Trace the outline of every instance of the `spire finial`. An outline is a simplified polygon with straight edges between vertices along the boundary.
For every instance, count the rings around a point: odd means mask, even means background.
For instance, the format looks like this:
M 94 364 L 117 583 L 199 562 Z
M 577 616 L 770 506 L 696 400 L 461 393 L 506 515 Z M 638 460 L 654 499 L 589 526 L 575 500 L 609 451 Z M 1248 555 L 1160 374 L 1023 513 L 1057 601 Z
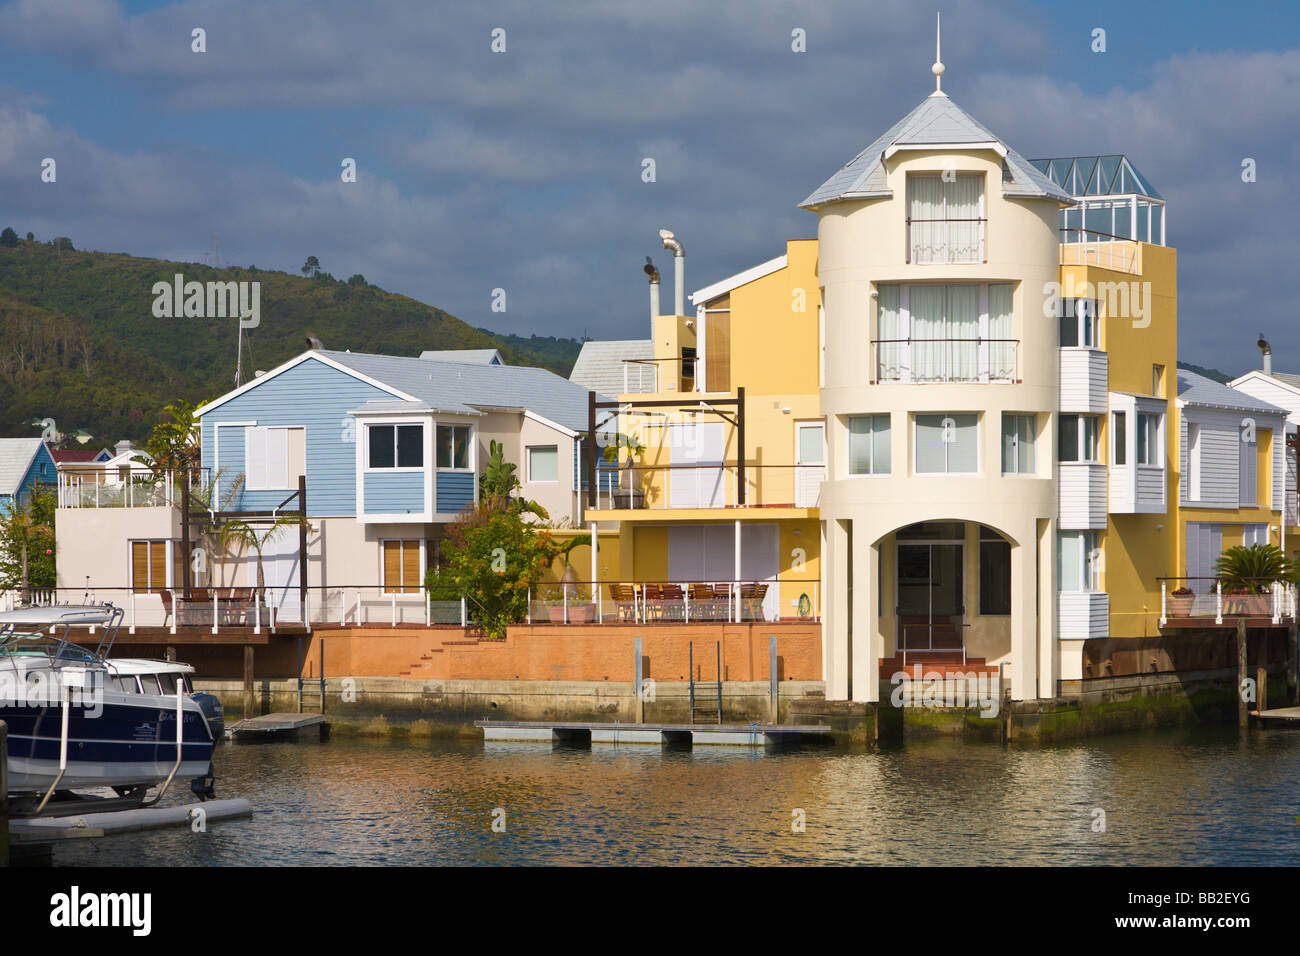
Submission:
M 941 77 L 945 70 L 945 68 L 941 60 L 941 48 L 940 13 L 936 12 L 936 58 L 932 68 L 932 72 L 935 76 L 936 88 L 934 95 L 944 95 L 941 89 Z

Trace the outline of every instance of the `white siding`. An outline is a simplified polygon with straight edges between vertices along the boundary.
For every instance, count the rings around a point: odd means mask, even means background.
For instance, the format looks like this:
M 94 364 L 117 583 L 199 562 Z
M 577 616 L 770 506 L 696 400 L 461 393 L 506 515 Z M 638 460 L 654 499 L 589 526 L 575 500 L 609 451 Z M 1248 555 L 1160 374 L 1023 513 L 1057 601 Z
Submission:
M 1249 412 L 1185 406 L 1180 417 L 1180 499 L 1183 504 L 1209 508 L 1237 509 L 1241 421 L 1252 417 L 1258 429 L 1272 429 L 1272 501 L 1258 504 L 1279 511 L 1282 506 L 1282 491 L 1286 465 L 1285 442 L 1282 417 Z M 1191 480 L 1187 426 L 1190 422 L 1200 426 L 1201 457 L 1200 500 L 1190 498 Z
M 1166 513 L 1168 509 L 1165 493 L 1168 461 L 1159 467 L 1136 465 L 1138 413 L 1163 415 L 1161 434 L 1161 454 L 1163 459 L 1167 447 L 1164 437 L 1171 426 L 1167 401 L 1122 393 L 1113 392 L 1108 394 L 1111 412 L 1123 411 L 1127 416 L 1125 465 L 1116 465 L 1112 454 L 1109 470 L 1108 508 L 1111 513 L 1138 513 L 1155 514 Z M 1179 446 L 1186 446 L 1185 437 Z
M 1060 591 L 1058 595 L 1058 640 L 1075 640 L 1107 637 L 1109 633 L 1109 596 L 1106 592 Z
M 1061 530 L 1086 530 L 1105 529 L 1107 521 L 1107 467 L 1101 464 L 1062 462 L 1059 469 L 1059 521 Z
M 1060 351 L 1060 411 L 1105 414 L 1107 407 L 1108 358 L 1104 351 L 1088 349 L 1073 349 L 1067 348 Z

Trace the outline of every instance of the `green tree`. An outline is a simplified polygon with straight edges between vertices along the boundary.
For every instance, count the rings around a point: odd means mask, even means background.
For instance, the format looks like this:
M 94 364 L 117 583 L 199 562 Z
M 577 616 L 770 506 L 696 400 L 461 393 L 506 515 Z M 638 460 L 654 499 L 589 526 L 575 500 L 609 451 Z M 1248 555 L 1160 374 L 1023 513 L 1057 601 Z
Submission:
M 364 287 L 368 284 L 362 274 L 355 274 L 346 281 L 348 285 Z
M 200 460 L 200 451 L 198 437 L 198 424 L 194 416 L 195 406 L 183 399 L 179 399 L 163 408 L 168 419 L 154 426 L 145 444 L 145 454 L 134 456 L 132 460 L 147 465 L 157 477 L 182 473 L 197 466 Z
M 26 240 L 30 242 L 35 240 L 34 233 L 30 231 L 26 235 Z
M 320 265 L 316 256 L 310 254 L 307 258 L 301 270 L 304 276 L 309 276 L 320 271 Z
M 6 227 L 0 234 L 0 246 L 7 247 L 16 247 L 19 243 L 19 238 L 17 233 L 10 227 Z
M 1254 544 L 1249 546 L 1237 545 L 1222 553 L 1216 562 L 1215 569 L 1225 590 L 1258 593 L 1267 593 L 1272 582 L 1295 581 L 1296 570 L 1277 546 L 1270 544 Z
M 269 524 L 254 523 L 241 519 L 232 520 L 221 526 L 218 532 L 218 538 L 223 556 L 229 549 L 232 544 L 243 546 L 254 551 L 256 555 L 256 587 L 259 601 L 265 601 L 265 582 L 263 560 L 264 549 L 283 531 L 289 527 L 297 527 L 305 523 L 305 519 L 298 513 L 280 514 Z
M 29 602 L 31 589 L 51 589 L 56 586 L 54 513 L 57 502 L 54 491 L 41 491 L 19 501 L 7 512 L 0 515 L 0 586 L 6 589 L 18 589 L 25 604 Z

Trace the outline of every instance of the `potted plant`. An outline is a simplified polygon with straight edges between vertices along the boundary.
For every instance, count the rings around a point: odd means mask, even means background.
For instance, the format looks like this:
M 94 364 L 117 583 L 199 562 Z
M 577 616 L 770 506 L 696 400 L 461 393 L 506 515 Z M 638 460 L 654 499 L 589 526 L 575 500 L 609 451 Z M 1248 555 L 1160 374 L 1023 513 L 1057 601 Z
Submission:
M 1185 617 L 1189 615 L 1195 598 L 1195 593 L 1190 587 L 1182 586 L 1172 591 L 1169 596 L 1168 605 L 1170 615 L 1176 617 Z
M 634 436 L 617 431 L 603 449 L 602 456 L 606 462 L 613 464 L 619 463 L 621 449 L 626 451 L 620 471 L 619 487 L 613 492 L 614 508 L 644 508 L 645 493 L 642 487 L 645 478 L 638 480 L 635 465 L 645 451 L 645 447 Z
M 1240 545 L 1230 548 L 1220 556 L 1215 566 L 1224 594 L 1224 611 L 1232 615 L 1257 617 L 1272 615 L 1272 590 L 1274 583 L 1292 581 L 1295 570 L 1280 549 L 1270 544 L 1254 544 L 1249 546 Z

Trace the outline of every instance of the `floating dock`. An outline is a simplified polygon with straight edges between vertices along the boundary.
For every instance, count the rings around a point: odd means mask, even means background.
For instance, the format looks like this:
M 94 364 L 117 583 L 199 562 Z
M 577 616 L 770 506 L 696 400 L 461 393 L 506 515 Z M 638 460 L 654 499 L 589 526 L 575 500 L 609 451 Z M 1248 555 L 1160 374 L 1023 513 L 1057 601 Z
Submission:
M 321 740 L 328 739 L 329 726 L 323 714 L 275 713 L 241 720 L 227 728 L 226 735 L 235 741 L 298 739 L 312 734 Z
M 525 741 L 557 743 L 579 746 L 598 743 L 685 746 L 708 745 L 752 746 L 775 746 L 796 743 L 830 743 L 833 729 L 824 725 L 707 724 L 624 724 L 601 722 L 538 722 L 479 720 L 474 724 L 483 730 L 484 741 Z
M 1250 715 L 1262 721 L 1295 722 L 1300 722 L 1300 706 L 1293 706 L 1259 711 L 1251 711 Z

